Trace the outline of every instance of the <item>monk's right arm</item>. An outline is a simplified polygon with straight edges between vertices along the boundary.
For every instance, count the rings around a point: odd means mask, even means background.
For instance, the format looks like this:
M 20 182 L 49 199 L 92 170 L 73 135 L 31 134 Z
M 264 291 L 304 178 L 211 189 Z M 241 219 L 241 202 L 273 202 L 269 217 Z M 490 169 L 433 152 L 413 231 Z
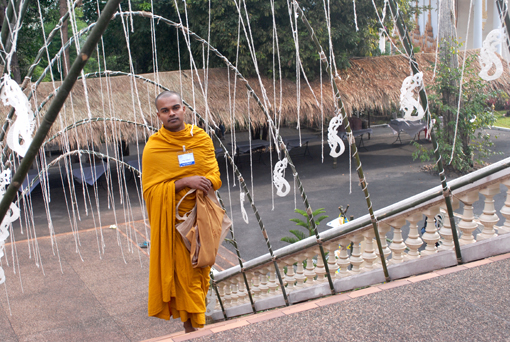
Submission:
M 193 189 L 201 190 L 207 193 L 212 187 L 212 183 L 205 177 L 201 176 L 188 176 L 190 177 L 185 177 L 180 179 L 175 182 L 175 193 L 177 193 L 186 187 Z

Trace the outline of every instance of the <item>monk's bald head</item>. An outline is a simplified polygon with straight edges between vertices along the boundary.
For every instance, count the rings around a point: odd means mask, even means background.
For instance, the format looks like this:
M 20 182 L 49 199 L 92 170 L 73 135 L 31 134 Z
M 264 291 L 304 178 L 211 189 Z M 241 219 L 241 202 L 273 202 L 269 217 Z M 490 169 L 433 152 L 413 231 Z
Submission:
M 180 103 L 182 104 L 182 98 L 180 94 L 176 92 L 172 91 L 163 91 L 156 97 L 155 101 L 155 105 L 158 111 L 159 111 L 158 102 L 161 98 L 164 98 L 176 96 L 178 97 Z

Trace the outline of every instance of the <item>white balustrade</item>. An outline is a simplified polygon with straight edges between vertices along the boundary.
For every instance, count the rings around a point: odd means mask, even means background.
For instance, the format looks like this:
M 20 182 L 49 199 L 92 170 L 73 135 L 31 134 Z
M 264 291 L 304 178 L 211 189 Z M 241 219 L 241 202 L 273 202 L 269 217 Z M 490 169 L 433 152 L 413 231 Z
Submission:
M 499 183 L 490 185 L 486 188 L 481 190 L 480 193 L 485 196 L 484 207 L 482 215 L 478 218 L 484 227 L 481 233 L 477 235 L 477 241 L 488 239 L 497 236 L 494 227 L 499 221 L 499 217 L 496 213 L 493 197 L 500 192 L 500 188 Z
M 382 250 L 389 265 L 398 265 L 410 260 L 454 249 L 452 230 L 444 199 L 426 202 L 422 207 L 418 206 L 409 211 L 383 219 L 378 224 Z M 488 185 L 477 185 L 451 197 L 453 210 L 459 209 L 459 202 L 463 202 L 463 211 L 460 222 L 456 225 L 460 233 L 460 244 L 464 245 L 510 233 L 510 178 Z M 348 276 L 354 276 L 381 267 L 378 247 L 375 241 L 374 227 L 371 224 L 325 242 L 322 247 L 327 254 L 327 266 L 332 279 L 336 283 Z M 315 289 L 308 292 L 308 288 L 327 282 L 326 270 L 319 246 L 316 245 L 277 260 L 286 294 L 300 289 L 300 296 L 309 292 L 311 297 L 317 296 Z M 268 298 L 282 296 L 282 288 L 273 263 L 269 261 L 267 263 L 250 270 L 246 274 L 252 297 L 255 302 Z M 225 308 L 228 309 L 248 303 L 248 292 L 243 277 L 240 273 L 217 283 L 218 292 Z M 479 193 L 485 197 L 483 212 L 476 221 L 473 206 L 479 199 Z M 500 201 L 496 206 L 493 197 L 499 193 L 501 184 L 506 186 L 506 200 L 502 206 Z M 443 209 L 443 223 L 438 232 L 434 218 Z M 420 229 L 424 214 L 426 218 L 425 232 L 421 235 Z M 483 231 L 475 238 L 473 232 L 483 223 Z M 403 238 L 407 220 L 409 223 L 407 239 Z M 392 242 L 388 245 L 386 236 L 392 230 Z M 497 226 L 500 217 L 499 212 L 505 220 L 502 226 Z M 219 301 L 214 310 L 220 310 Z

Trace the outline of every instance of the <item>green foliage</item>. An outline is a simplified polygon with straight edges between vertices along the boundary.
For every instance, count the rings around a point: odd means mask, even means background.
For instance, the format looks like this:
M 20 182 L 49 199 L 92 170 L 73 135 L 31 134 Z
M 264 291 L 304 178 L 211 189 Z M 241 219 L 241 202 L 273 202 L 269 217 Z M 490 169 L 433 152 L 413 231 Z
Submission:
M 299 214 L 303 216 L 304 220 L 297 218 L 293 218 L 289 221 L 295 222 L 297 226 L 305 228 L 308 233 L 308 236 L 315 236 L 315 233 L 309 217 L 305 211 L 300 209 L 295 209 L 294 211 Z M 305 233 L 304 234 L 301 230 L 293 229 L 288 231 L 295 236 L 291 237 L 284 237 L 280 240 L 289 243 L 294 243 L 301 240 L 305 239 L 307 237 Z M 326 215 L 324 215 L 317 217 L 317 215 L 325 213 L 325 208 L 320 208 L 312 212 L 312 217 L 315 222 L 317 227 L 319 226 L 320 222 L 329 217 Z
M 40 0 L 42 18 L 43 16 L 44 27 L 42 27 L 37 2 L 30 2 L 23 23 L 18 39 L 17 51 L 19 62 L 20 70 L 22 78 L 26 75 L 29 68 L 34 62 L 40 48 L 44 46 L 43 30 L 46 37 L 51 32 L 58 22 L 60 18 L 59 11 L 59 1 Z M 48 54 L 52 59 L 62 47 L 61 36 L 57 33 L 49 44 L 47 53 L 43 52 L 43 57 L 41 61 L 34 71 L 32 80 L 36 80 L 41 76 L 43 71 L 48 65 Z M 76 27 L 80 30 L 88 26 L 83 9 L 79 7 L 75 9 L 76 15 Z M 84 73 L 95 71 L 98 69 L 97 57 L 91 56 L 84 69 Z M 73 43 L 68 50 L 69 51 L 71 64 L 77 56 L 76 45 Z M 53 68 L 53 74 L 58 76 L 60 67 L 57 62 Z M 71 24 L 68 24 L 68 34 L 70 38 L 73 34 Z M 84 34 L 80 39 L 81 46 L 88 36 Z M 51 77 L 48 73 L 42 81 L 50 81 Z
M 462 66 L 456 67 L 450 66 L 448 62 L 452 56 L 457 57 L 459 48 L 458 44 L 454 43 L 441 58 L 437 66 L 435 81 L 427 87 L 430 110 L 432 117 L 435 121 L 434 127 L 441 157 L 446 165 L 450 161 L 452 149 L 454 149 L 454 157 L 449 167 L 455 171 L 466 172 L 472 169 L 475 162 L 480 163 L 494 153 L 490 148 L 494 145 L 486 128 L 492 126 L 495 121 L 495 116 L 491 108 L 488 104 L 488 99 L 497 96 L 496 92 L 490 90 L 486 82 L 477 75 L 473 66 L 477 56 L 473 55 L 466 58 L 462 87 L 457 136 L 453 147 L 458 102 L 460 91 L 460 82 L 462 74 Z M 415 142 L 416 150 L 413 154 L 413 158 L 428 161 L 434 158 L 433 150 L 425 147 Z
M 349 67 L 348 59 L 353 56 L 369 56 L 378 55 L 378 28 L 377 17 L 371 1 L 357 2 L 356 9 L 359 31 L 355 29 L 353 4 L 352 0 L 339 0 L 331 3 L 332 42 L 335 50 L 337 67 L 342 68 Z M 273 69 L 273 22 L 271 1 L 246 0 L 259 69 L 261 73 L 270 76 L 274 73 L 278 77 L 278 62 L 276 57 Z M 211 44 L 235 65 L 237 54 L 237 48 L 239 15 L 234 1 L 211 0 L 210 29 Z M 154 13 L 179 23 L 179 13 L 184 24 L 188 21 L 190 29 L 206 40 L 208 36 L 209 10 L 209 0 L 187 0 L 186 2 L 178 1 L 178 12 L 173 1 L 153 1 Z M 158 56 L 158 65 L 160 70 L 175 70 L 179 68 L 179 50 L 182 69 L 190 69 L 190 58 L 182 33 L 179 33 L 179 47 L 177 43 L 177 30 L 164 24 L 156 22 L 156 40 Z M 290 22 L 294 17 L 290 15 L 286 0 L 274 0 L 274 10 L 281 61 L 282 77 L 296 78 L 296 54 Z M 146 18 L 133 17 L 134 30 L 129 35 L 135 73 L 153 72 L 150 20 Z M 106 61 L 108 69 L 128 71 L 128 55 L 121 21 L 116 18 L 109 26 L 104 38 L 106 56 L 116 56 Z M 318 54 L 303 23 L 298 17 L 298 31 L 300 46 L 300 55 L 304 69 L 310 79 L 319 74 L 319 61 Z M 312 26 L 320 42 L 328 54 L 328 33 L 322 1 L 304 0 L 299 2 Z M 245 76 L 253 75 L 255 71 L 244 32 L 241 26 L 237 66 Z M 207 48 L 192 39 L 191 48 L 196 63 L 200 69 L 203 65 L 203 51 L 207 52 Z M 84 4 L 83 10 L 87 22 L 93 22 L 97 17 L 96 1 Z M 150 2 L 141 0 L 131 0 L 131 9 L 150 11 Z M 209 62 L 209 67 L 224 67 L 224 63 L 213 55 Z M 384 0 L 374 0 L 381 10 Z M 123 10 L 128 10 L 127 1 L 123 1 L 122 6 Z M 247 24 L 247 18 L 241 4 L 244 23 Z M 385 23 L 391 25 L 391 20 Z

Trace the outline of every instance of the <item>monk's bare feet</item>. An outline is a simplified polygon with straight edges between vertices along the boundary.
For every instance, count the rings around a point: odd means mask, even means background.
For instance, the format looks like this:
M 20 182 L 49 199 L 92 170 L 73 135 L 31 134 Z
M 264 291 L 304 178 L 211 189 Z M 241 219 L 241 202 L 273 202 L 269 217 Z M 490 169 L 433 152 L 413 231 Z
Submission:
M 188 321 L 184 322 L 183 327 L 184 325 L 185 333 L 189 333 L 197 330 L 197 328 L 194 328 L 191 323 L 191 322 L 190 318 Z

